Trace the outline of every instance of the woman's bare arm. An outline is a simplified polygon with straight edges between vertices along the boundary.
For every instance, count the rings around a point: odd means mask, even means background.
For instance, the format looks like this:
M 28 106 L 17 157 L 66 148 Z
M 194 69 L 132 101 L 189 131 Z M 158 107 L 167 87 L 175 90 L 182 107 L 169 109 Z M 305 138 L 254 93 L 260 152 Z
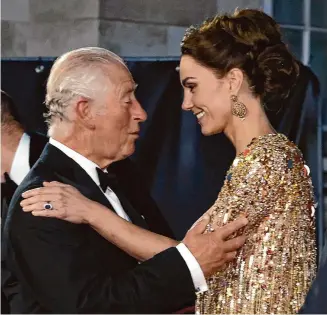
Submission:
M 130 255 L 141 261 L 149 259 L 160 252 L 165 250 L 170 247 L 176 246 L 178 243 L 177 241 L 141 228 L 123 219 L 102 205 L 95 203 L 94 207 L 95 208 L 88 212 L 87 223 L 95 229 L 96 231 L 110 242 L 114 244 Z
M 166 249 L 177 245 L 177 241 L 141 228 L 123 219 L 115 213 L 104 206 L 83 196 L 77 189 L 71 186 L 57 182 L 44 183 L 44 187 L 33 189 L 23 194 L 24 199 L 21 203 L 23 210 L 27 212 L 32 212 L 33 216 L 53 217 L 78 224 L 82 223 L 88 224 L 107 240 L 123 250 L 140 261 L 144 261 L 152 257 L 158 253 Z M 53 207 L 53 210 L 44 210 L 44 203 L 50 202 Z

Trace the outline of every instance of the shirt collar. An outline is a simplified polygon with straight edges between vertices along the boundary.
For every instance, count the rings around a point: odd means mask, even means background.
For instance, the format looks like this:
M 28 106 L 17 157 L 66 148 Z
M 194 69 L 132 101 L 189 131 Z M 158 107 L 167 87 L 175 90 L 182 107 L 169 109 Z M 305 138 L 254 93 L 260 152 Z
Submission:
M 29 160 L 30 150 L 30 136 L 25 133 L 23 133 L 14 156 L 14 157 L 11 168 L 9 174 L 10 178 L 18 185 L 21 183 L 26 176 L 30 170 Z
M 100 168 L 97 164 L 92 161 L 88 159 L 84 156 L 68 147 L 67 146 L 52 138 L 50 138 L 49 143 L 54 146 L 60 150 L 65 154 L 72 159 L 84 169 L 85 171 L 92 179 L 99 187 L 100 183 L 96 168 Z

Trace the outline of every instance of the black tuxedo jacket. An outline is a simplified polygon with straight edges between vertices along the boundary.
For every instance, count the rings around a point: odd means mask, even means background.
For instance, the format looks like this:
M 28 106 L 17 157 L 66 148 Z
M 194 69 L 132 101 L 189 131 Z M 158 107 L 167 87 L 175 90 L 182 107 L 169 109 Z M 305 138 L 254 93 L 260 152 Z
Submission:
M 4 241 L 6 245 L 6 258 L 10 267 L 17 279 L 16 292 L 11 297 L 11 312 L 17 313 L 166 313 L 175 311 L 192 302 L 195 298 L 193 282 L 186 264 L 176 248 L 171 248 L 140 264 L 133 258 L 103 238 L 87 225 L 77 225 L 51 218 L 34 217 L 29 213 L 24 213 L 20 206 L 22 192 L 32 188 L 41 186 L 41 182 L 55 180 L 72 185 L 87 197 L 104 205 L 112 208 L 107 199 L 99 188 L 80 166 L 55 147 L 48 144 L 39 159 L 14 195 L 9 210 L 4 231 Z M 123 206 L 128 215 L 134 211 L 133 216 L 137 213 L 131 201 L 127 207 L 124 201 Z
M 5 174 L 6 182 L 1 184 L 1 217 L 2 223 L 1 230 L 2 232 L 4 224 L 7 214 L 9 205 L 12 198 L 18 186 L 15 182 L 11 180 L 8 174 Z M 39 134 L 33 133 L 34 134 L 29 134 L 30 138 L 29 159 L 29 164 L 31 168 L 40 156 L 44 148 L 48 141 L 48 138 L 44 136 Z M 1 261 L 1 278 L 2 288 L 6 283 L 7 287 L 13 280 L 12 276 L 5 264 L 5 254 L 2 250 Z M 7 298 L 2 290 L 1 295 L 1 313 L 6 314 L 10 312 L 9 305 Z
M 48 142 L 48 138 L 44 136 L 39 134 L 33 133 L 34 134 L 29 134 L 30 138 L 29 159 L 29 164 L 31 168 L 34 165 L 40 156 L 45 146 Z M 17 184 L 10 179 L 7 173 L 7 179 L 5 183 L 1 183 L 1 219 L 4 220 L 12 197 L 14 193 L 17 188 Z

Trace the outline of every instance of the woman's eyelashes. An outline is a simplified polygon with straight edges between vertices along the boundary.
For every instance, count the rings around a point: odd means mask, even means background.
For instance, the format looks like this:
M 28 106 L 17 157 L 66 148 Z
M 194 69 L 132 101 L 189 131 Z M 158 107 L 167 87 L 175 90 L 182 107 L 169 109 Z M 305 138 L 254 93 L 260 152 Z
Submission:
M 196 84 L 187 84 L 187 86 L 186 87 L 191 91 L 189 92 L 194 93 L 196 86 Z

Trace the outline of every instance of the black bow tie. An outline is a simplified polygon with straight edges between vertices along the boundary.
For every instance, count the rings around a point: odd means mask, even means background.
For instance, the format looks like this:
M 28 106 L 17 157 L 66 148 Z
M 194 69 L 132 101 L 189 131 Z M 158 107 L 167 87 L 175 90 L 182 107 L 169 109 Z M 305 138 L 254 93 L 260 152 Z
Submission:
M 96 170 L 98 174 L 100 185 L 100 186 L 104 193 L 106 191 L 108 187 L 114 191 L 116 190 L 118 183 L 116 175 L 112 172 L 107 171 L 109 172 L 108 173 L 103 171 L 99 168 L 96 168 Z
M 5 196 L 12 196 L 17 188 L 19 186 L 9 177 L 8 173 L 5 172 L 4 174 L 5 182 L 3 182 L 1 183 L 1 187 L 2 195 Z
M 116 175 L 110 165 L 107 169 L 108 173 L 103 171 L 99 168 L 96 168 L 98 175 L 101 188 L 105 193 L 108 187 L 114 191 L 120 202 L 124 210 L 127 214 L 133 223 L 138 225 L 144 228 L 148 228 L 146 222 L 134 208 L 131 204 L 128 199 L 125 195 L 125 193 L 119 185 L 118 179 L 117 179 Z

